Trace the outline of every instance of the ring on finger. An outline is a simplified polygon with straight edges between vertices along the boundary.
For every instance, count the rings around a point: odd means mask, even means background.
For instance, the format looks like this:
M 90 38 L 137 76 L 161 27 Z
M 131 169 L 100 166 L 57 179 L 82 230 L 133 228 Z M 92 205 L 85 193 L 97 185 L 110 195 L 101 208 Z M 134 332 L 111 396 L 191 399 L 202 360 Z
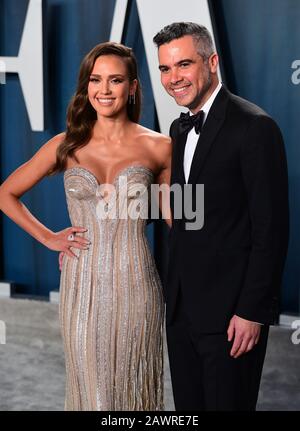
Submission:
M 67 238 L 69 241 L 74 241 L 75 239 L 75 238 L 74 234 L 69 234 Z

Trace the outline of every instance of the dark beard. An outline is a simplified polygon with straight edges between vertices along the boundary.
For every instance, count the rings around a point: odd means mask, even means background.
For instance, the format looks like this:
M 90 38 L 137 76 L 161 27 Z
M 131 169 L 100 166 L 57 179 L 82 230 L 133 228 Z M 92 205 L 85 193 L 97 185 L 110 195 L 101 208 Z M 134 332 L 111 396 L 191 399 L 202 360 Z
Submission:
M 202 101 L 205 96 L 210 88 L 212 84 L 212 80 L 211 75 L 209 72 L 207 80 L 202 89 L 202 90 L 193 101 L 191 104 L 186 106 L 191 111 L 195 109 L 200 105 L 202 105 Z

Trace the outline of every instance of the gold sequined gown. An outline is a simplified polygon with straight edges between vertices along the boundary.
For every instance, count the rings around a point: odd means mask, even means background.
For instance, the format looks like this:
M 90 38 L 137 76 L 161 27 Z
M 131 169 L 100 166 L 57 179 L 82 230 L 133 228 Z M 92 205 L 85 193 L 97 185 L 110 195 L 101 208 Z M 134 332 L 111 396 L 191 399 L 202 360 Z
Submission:
M 81 235 L 91 240 L 91 244 L 88 250 L 72 249 L 79 259 L 64 255 L 61 274 L 60 289 L 60 320 L 66 360 L 66 391 L 65 410 L 104 410 L 108 411 L 143 410 L 163 410 L 163 326 L 164 308 L 161 284 L 145 233 L 146 219 L 141 216 L 143 210 L 147 211 L 145 203 L 154 176 L 151 170 L 142 166 L 129 166 L 120 171 L 114 181 L 116 193 L 103 194 L 96 178 L 91 172 L 82 167 L 75 167 L 65 170 L 64 182 L 69 214 L 72 225 L 85 227 L 89 230 Z M 108 216 L 114 209 L 116 217 L 103 217 L 103 210 Z M 128 210 L 128 217 L 124 216 L 124 208 Z

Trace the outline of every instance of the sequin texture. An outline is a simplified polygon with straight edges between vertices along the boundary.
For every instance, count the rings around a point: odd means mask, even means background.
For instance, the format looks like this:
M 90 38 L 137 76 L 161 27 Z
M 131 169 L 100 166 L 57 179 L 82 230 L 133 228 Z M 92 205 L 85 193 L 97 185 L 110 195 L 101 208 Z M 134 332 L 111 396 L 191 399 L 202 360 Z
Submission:
M 63 259 L 60 287 L 60 320 L 65 353 L 66 369 L 66 393 L 65 410 L 145 411 L 163 410 L 163 329 L 164 307 L 161 284 L 145 233 L 146 220 L 142 218 L 108 218 L 100 219 L 97 215 L 97 205 L 102 197 L 98 192 L 99 186 L 98 181 L 92 173 L 83 167 L 73 167 L 65 171 L 64 182 L 70 219 L 73 226 L 82 226 L 88 228 L 88 232 L 77 234 L 89 239 L 91 244 L 88 250 L 72 248 L 78 259 L 65 255 Z M 128 166 L 120 172 L 114 182 L 116 189 L 116 199 L 123 199 L 118 188 L 118 179 L 121 175 L 127 179 L 127 196 L 122 205 L 133 206 L 135 199 L 140 199 L 140 193 L 135 193 L 137 184 L 141 184 L 150 196 L 150 187 L 154 178 L 153 171 L 143 166 Z

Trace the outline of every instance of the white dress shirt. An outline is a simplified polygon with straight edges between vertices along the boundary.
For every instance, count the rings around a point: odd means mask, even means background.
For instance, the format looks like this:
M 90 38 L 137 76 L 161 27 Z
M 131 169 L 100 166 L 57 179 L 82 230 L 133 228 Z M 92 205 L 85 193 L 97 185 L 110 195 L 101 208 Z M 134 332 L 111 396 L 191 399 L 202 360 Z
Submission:
M 187 184 L 190 173 L 191 166 L 194 154 L 200 134 L 196 134 L 195 130 L 193 127 L 189 133 L 188 132 L 187 140 L 185 148 L 184 157 L 184 168 L 185 180 Z M 222 86 L 223 85 L 219 82 L 217 86 L 214 91 L 209 98 L 205 103 L 201 109 L 204 113 L 204 117 L 203 124 L 205 122 L 210 109 L 216 97 Z M 191 113 L 190 111 L 190 115 L 194 115 Z

